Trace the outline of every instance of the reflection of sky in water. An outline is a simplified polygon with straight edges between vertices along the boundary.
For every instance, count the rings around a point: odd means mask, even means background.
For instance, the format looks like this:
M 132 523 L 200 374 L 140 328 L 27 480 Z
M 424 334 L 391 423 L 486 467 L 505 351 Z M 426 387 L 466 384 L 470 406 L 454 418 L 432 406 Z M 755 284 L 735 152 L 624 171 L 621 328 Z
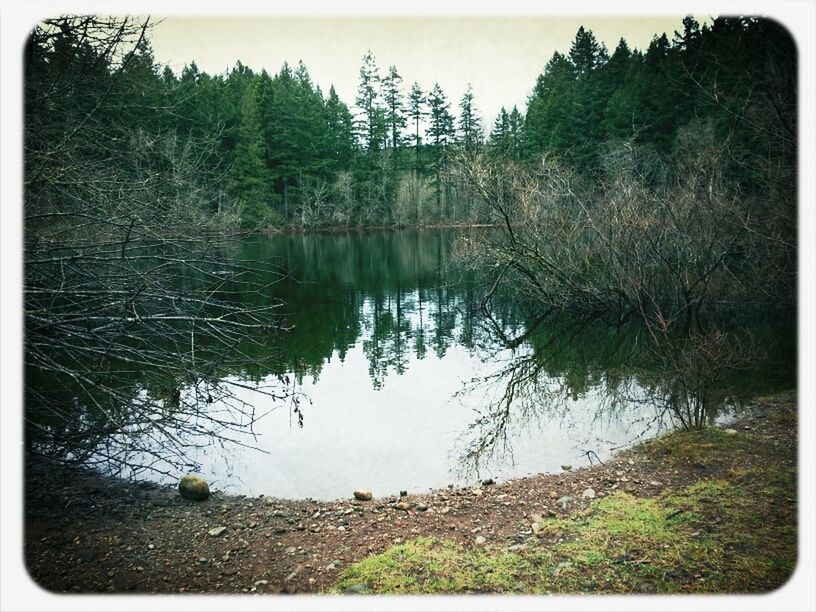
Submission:
M 606 460 L 613 448 L 650 429 L 641 406 L 611 415 L 601 410 L 605 395 L 603 387 L 593 388 L 574 400 L 562 393 L 558 406 L 542 407 L 535 417 L 512 415 L 507 430 L 512 455 L 502 454 L 481 468 L 479 473 L 462 474 L 461 454 L 463 445 L 479 433 L 467 430 L 479 411 L 498 400 L 502 385 L 467 386 L 470 381 L 495 372 L 512 354 L 503 350 L 484 364 L 476 351 L 452 342 L 441 357 L 431 349 L 420 360 L 410 345 L 410 337 L 422 328 L 430 339 L 438 330 L 425 305 L 421 314 L 416 292 L 404 295 L 400 306 L 412 332 L 392 335 L 377 342 L 407 342 L 403 356 L 404 372 L 398 376 L 390 366 L 380 385 L 372 375 L 370 351 L 374 326 L 374 307 L 370 300 L 364 301 L 362 335 L 341 361 L 336 351 L 322 367 L 317 377 L 305 376 L 299 389 L 310 401 L 301 403 L 305 421 L 302 429 L 285 405 L 273 410 L 254 426 L 255 437 L 239 435 L 238 440 L 263 449 L 264 453 L 247 448 L 213 446 L 197 451 L 191 457 L 215 489 L 251 495 L 327 499 L 351 496 L 353 489 L 369 489 L 377 496 L 397 493 L 401 489 L 419 492 L 453 483 L 466 485 L 486 476 L 503 479 L 541 472 L 559 471 L 562 464 L 585 465 L 590 462 L 583 452 L 590 449 Z M 254 405 L 260 414 L 274 407 L 271 398 L 239 388 L 240 398 Z M 383 353 L 393 359 L 393 346 Z M 396 310 L 393 300 L 383 308 Z

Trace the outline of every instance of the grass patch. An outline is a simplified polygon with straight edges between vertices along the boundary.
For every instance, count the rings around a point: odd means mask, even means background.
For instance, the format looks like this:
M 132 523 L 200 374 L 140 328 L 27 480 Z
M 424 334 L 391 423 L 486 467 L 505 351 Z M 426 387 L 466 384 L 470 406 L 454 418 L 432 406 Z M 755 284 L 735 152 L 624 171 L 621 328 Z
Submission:
M 576 516 L 543 520 L 539 536 L 530 540 L 526 549 L 510 552 L 497 547 L 465 548 L 449 541 L 418 537 L 347 567 L 332 590 L 336 593 L 363 586 L 371 593 L 621 593 L 766 592 L 781 586 L 793 571 L 796 559 L 796 469 L 771 453 L 761 438 L 751 434 L 730 435 L 715 429 L 699 432 L 681 432 L 644 444 L 644 452 L 669 463 L 689 462 L 717 472 L 687 487 L 666 491 L 658 497 L 640 498 L 621 492 L 594 501 L 588 510 Z

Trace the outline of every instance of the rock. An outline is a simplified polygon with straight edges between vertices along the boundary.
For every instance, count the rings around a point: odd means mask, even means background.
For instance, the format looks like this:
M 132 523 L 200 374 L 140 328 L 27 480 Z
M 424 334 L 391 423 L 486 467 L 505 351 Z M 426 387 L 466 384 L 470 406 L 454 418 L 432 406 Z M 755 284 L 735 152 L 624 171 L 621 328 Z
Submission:
M 724 433 L 730 435 L 735 435 L 738 433 L 736 429 L 732 429 L 730 428 L 724 430 Z
M 477 545 L 481 545 L 485 543 L 486 542 L 486 538 L 483 536 L 478 536 L 477 538 L 476 536 L 475 542 Z
M 424 512 L 428 510 L 428 505 L 423 503 L 419 503 L 418 505 L 417 503 L 416 509 L 421 512 Z
M 662 486 L 662 483 L 658 481 L 650 481 L 649 484 L 651 486 L 657 487 Z
M 368 587 L 363 584 L 353 584 L 345 589 L 344 593 L 349 594 L 364 594 L 368 593 Z
M 408 492 L 405 490 L 401 490 L 399 494 L 401 496 L 399 497 L 404 497 L 408 495 Z
M 574 500 L 569 496 L 563 496 L 557 500 L 557 503 L 561 504 L 564 508 L 571 502 Z
M 550 490 L 549 497 L 552 499 L 556 499 L 559 497 L 558 493 L 554 490 L 552 490 L 551 492 Z
M 254 586 L 258 587 L 259 586 L 264 586 L 269 584 L 269 581 L 264 579 L 262 579 L 254 582 Z
M 471 494 L 475 496 L 481 496 L 483 493 L 482 489 L 478 488 L 475 488 L 471 490 Z
M 193 501 L 202 501 L 207 499 L 210 494 L 208 483 L 202 478 L 187 473 L 179 482 L 178 489 L 182 498 Z
M 493 478 L 489 478 L 481 481 L 482 486 L 488 486 L 493 485 L 495 484 L 495 480 Z
M 568 471 L 572 469 L 572 466 L 568 464 L 563 464 L 565 465 L 561 465 L 561 469 L 565 471 Z
M 584 490 L 582 494 L 582 498 L 587 499 L 593 499 L 596 497 L 596 493 L 593 488 L 588 488 Z
M 511 552 L 516 551 L 524 550 L 528 547 L 525 544 L 521 543 L 520 544 L 516 544 L 509 546 L 506 550 Z
M 229 566 L 222 569 L 221 572 L 224 576 L 230 576 L 235 574 L 238 572 L 238 568 L 235 566 Z
M 219 526 L 214 528 L 213 528 L 208 531 L 208 535 L 215 537 L 222 535 L 227 529 L 227 527 L 223 526 Z
M 395 509 L 399 510 L 406 511 L 410 510 L 411 507 L 409 503 L 405 502 L 399 502 L 394 505 Z
M 531 526 L 532 528 L 533 533 L 537 535 L 542 531 L 542 527 L 540 523 L 541 522 L 535 521 L 537 522 L 533 522 Z
M 360 501 L 368 501 L 372 500 L 373 496 L 371 492 L 369 491 L 356 490 L 353 493 L 354 498 Z
M 451 508 L 449 507 L 443 507 L 439 512 L 444 515 L 449 513 L 451 510 Z

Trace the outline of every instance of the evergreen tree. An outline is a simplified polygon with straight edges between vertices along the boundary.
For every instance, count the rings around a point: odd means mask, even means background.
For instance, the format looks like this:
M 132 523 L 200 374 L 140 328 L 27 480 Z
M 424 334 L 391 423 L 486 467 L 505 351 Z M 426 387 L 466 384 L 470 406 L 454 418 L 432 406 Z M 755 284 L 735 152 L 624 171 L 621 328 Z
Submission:
M 469 83 L 467 89 L 462 98 L 459 104 L 458 132 L 459 136 L 459 142 L 463 145 L 466 150 L 471 151 L 481 144 L 483 137 L 483 132 L 477 110 L 474 105 L 474 97 L 471 85 Z
M 402 141 L 402 131 L 406 125 L 406 119 L 404 113 L 404 105 L 402 95 L 402 85 L 403 79 L 399 74 L 396 67 L 392 65 L 389 69 L 388 75 L 383 80 L 383 95 L 385 106 L 385 121 L 388 127 L 389 146 L 395 149 L 401 145 Z
M 381 149 L 387 135 L 386 114 L 379 104 L 381 80 L 374 56 L 369 49 L 363 58 L 363 64 L 360 70 L 359 77 L 358 94 L 355 101 L 361 112 L 356 124 L 359 143 L 371 153 Z
M 414 127 L 413 143 L 415 156 L 415 170 L 419 172 L 420 166 L 420 159 L 419 152 L 422 141 L 420 131 L 420 123 L 427 114 L 425 108 L 426 100 L 422 91 L 418 83 L 414 82 L 409 95 L 408 115 L 412 122 Z

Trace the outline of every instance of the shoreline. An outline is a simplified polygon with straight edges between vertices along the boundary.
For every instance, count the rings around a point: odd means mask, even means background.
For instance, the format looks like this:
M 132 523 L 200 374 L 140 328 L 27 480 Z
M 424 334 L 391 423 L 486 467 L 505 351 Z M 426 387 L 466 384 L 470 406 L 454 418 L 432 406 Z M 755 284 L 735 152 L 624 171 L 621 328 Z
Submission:
M 175 488 L 165 485 L 121 481 L 80 470 L 34 468 L 26 481 L 26 553 L 28 570 L 42 587 L 59 592 L 327 592 L 346 582 L 361 561 L 418 540 L 444 541 L 467 551 L 512 551 L 535 545 L 542 537 L 530 530 L 531 516 L 559 521 L 581 516 L 594 504 L 623 495 L 647 500 L 721 474 L 705 465 L 665 465 L 650 455 L 657 444 L 683 435 L 668 434 L 620 451 L 605 463 L 553 474 L 525 476 L 491 485 L 440 489 L 401 497 L 375 498 L 371 501 L 291 499 L 213 493 L 204 503 L 182 500 Z M 740 428 L 736 438 L 770 435 L 777 453 L 795 452 L 796 432 L 778 428 L 771 417 L 777 412 L 795 410 L 795 394 L 784 399 L 756 400 L 748 411 L 733 422 L 712 431 Z M 791 438 L 777 445 L 777 437 Z

